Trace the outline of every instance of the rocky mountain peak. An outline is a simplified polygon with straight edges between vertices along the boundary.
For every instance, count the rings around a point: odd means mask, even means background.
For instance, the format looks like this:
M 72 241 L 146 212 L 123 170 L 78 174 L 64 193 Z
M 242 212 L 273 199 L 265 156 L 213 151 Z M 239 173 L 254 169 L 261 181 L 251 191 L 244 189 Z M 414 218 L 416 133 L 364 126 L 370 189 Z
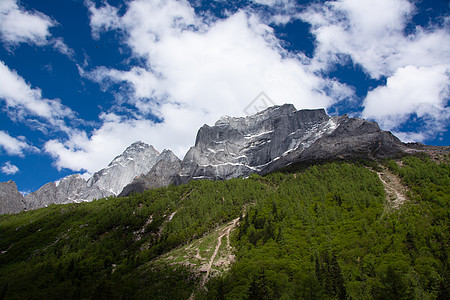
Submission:
M 15 182 L 10 180 L 7 182 L 0 182 L 0 214 L 17 213 L 25 209 L 26 209 L 23 197 L 21 193 L 18 190 Z
M 325 134 L 329 134 L 336 129 L 337 125 L 333 119 L 329 117 L 323 109 L 297 111 L 293 105 L 287 104 L 280 106 L 275 106 L 251 116 L 237 118 L 225 117 L 220 120 L 212 127 L 205 125 L 201 127 L 197 135 L 195 146 L 190 149 L 183 160 L 186 172 L 183 176 L 187 178 L 206 178 L 225 179 L 240 176 L 245 176 L 253 172 L 261 172 L 273 161 L 279 159 L 295 149 L 308 146 Z
M 135 142 L 129 146 L 105 168 L 97 172 L 87 181 L 77 174 L 64 178 L 57 183 L 48 183 L 35 192 L 26 195 L 24 204 L 14 184 L 10 182 L 1 184 L 0 192 L 11 194 L 7 201 L 12 210 L 37 208 L 53 203 L 62 203 L 86 201 L 113 195 L 126 196 L 135 192 L 141 192 L 145 189 L 183 183 L 197 179 L 225 179 L 246 176 L 252 173 L 264 174 L 287 166 L 297 162 L 310 162 L 341 158 L 353 157 L 374 158 L 391 157 L 407 151 L 407 146 L 390 133 L 380 130 L 377 123 L 357 118 L 351 118 L 346 115 L 333 117 L 328 116 L 324 109 L 297 110 L 291 103 L 279 106 L 273 106 L 251 116 L 241 117 L 222 116 L 213 126 L 205 125 L 199 129 L 194 146 L 190 148 L 182 161 L 171 151 L 166 149 L 160 153 L 151 146 L 140 141 Z
M 163 161 L 172 162 L 179 161 L 179 159 L 171 150 L 165 149 L 160 153 L 158 157 L 158 161 L 165 160 Z
M 133 143 L 125 149 L 123 153 L 113 159 L 108 166 L 109 168 L 118 164 L 122 164 L 128 160 L 132 160 L 137 157 L 142 156 L 152 156 L 156 157 L 160 153 L 156 150 L 155 150 L 153 146 L 147 144 L 140 141 L 138 141 Z

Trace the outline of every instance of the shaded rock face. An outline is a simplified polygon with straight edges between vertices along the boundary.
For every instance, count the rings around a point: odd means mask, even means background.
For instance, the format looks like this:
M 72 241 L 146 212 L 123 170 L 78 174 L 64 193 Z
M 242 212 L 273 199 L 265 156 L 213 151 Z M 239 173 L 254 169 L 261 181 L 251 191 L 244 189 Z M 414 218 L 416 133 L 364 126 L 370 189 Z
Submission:
M 333 133 L 339 126 L 338 119 L 329 117 L 323 109 L 311 110 L 301 110 L 297 111 L 293 105 L 285 105 L 272 107 L 255 115 L 243 118 L 222 117 L 212 128 L 206 125 L 199 130 L 196 141 L 195 146 L 190 149 L 183 160 L 183 173 L 181 174 L 183 181 L 202 178 L 217 179 L 226 179 L 243 176 L 247 176 L 251 173 L 265 173 L 271 169 L 271 165 L 279 160 L 284 161 L 285 156 L 292 158 L 291 152 L 301 152 L 308 148 L 318 140 Z
M 377 123 L 357 118 L 350 118 L 344 114 L 344 116 L 332 117 L 336 125 L 335 129 L 314 142 L 306 148 L 300 148 L 296 149 L 281 159 L 272 163 L 265 171 L 266 173 L 272 171 L 282 168 L 293 163 L 312 162 L 322 161 L 334 159 L 345 159 L 352 158 L 375 159 L 399 156 L 407 152 L 410 152 L 408 146 L 403 143 L 391 133 L 380 129 Z
M 25 209 L 25 204 L 24 199 L 22 195 L 18 190 L 16 185 L 13 181 L 6 182 L 0 182 L 0 214 L 17 213 Z

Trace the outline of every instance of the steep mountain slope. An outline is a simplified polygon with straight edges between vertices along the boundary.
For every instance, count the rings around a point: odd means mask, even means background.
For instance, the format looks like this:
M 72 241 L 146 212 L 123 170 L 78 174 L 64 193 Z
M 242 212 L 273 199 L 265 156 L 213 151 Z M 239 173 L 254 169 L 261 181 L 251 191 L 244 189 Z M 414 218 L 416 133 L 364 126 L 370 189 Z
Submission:
M 35 209 L 47 206 L 53 203 L 56 204 L 62 204 L 76 202 L 91 201 L 94 199 L 98 199 L 113 195 L 110 192 L 103 190 L 96 186 L 89 186 L 85 179 L 83 179 L 79 174 L 76 174 L 65 177 L 58 182 L 51 182 L 46 184 L 36 191 L 25 195 L 25 209 L 29 210 L 31 209 Z
M 205 125 L 198 132 L 195 146 L 190 149 L 183 160 L 183 176 L 185 180 L 202 178 L 217 179 L 226 179 L 248 175 L 254 172 L 264 172 L 268 165 L 296 149 L 304 149 L 323 136 L 332 132 L 338 125 L 322 110 L 296 110 L 292 104 L 272 107 L 252 116 L 241 118 L 222 117 L 213 127 Z
M 169 150 L 164 150 L 158 157 L 157 161 L 155 164 L 147 174 L 143 174 L 135 178 L 131 183 L 124 187 L 122 191 L 119 195 L 121 197 L 127 196 L 132 193 L 141 193 L 147 189 L 167 186 L 171 184 L 179 184 L 180 182 L 179 175 L 181 171 L 181 160 L 177 157 Z
M 88 186 L 97 186 L 99 189 L 107 191 L 114 195 L 119 194 L 125 186 L 131 182 L 135 177 L 150 171 L 150 170 L 158 160 L 159 152 L 154 149 L 153 147 L 142 142 L 135 142 L 126 149 L 122 154 L 118 156 L 105 168 L 95 173 L 88 181 Z
M 448 299 L 448 211 L 450 188 L 448 151 L 438 165 L 425 157 L 407 157 L 400 161 L 385 161 L 383 167 L 401 178 L 401 185 L 407 185 L 411 193 L 406 193 L 408 200 L 396 209 L 385 209 L 391 205 L 377 173 L 361 163 L 329 163 L 298 170 L 290 169 L 290 173 L 272 173 L 264 176 L 252 175 L 246 179 L 239 178 L 224 181 L 194 180 L 186 184 L 154 189 L 124 198 L 115 198 L 77 204 L 58 205 L 13 215 L 0 215 L 0 295 L 5 299 L 70 299 L 75 298 L 116 299 L 215 299 L 219 298 L 240 299 L 403 299 Z M 218 259 L 228 257 L 229 265 Z M 370 167 L 377 168 L 376 164 L 368 162 Z

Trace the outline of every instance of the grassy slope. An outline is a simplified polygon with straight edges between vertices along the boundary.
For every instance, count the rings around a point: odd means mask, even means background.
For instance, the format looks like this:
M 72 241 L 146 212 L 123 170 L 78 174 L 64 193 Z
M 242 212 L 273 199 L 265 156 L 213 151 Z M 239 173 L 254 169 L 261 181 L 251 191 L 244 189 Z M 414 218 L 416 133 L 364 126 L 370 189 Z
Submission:
M 76 205 L 53 205 L 47 208 L 13 215 L 0 216 L 0 298 L 14 299 L 71 298 L 159 298 L 188 299 L 200 284 L 204 276 L 191 267 L 172 263 L 185 255 L 177 255 L 191 243 L 210 240 L 199 255 L 205 259 L 213 249 L 219 233 L 214 229 L 240 216 L 245 209 L 246 213 L 232 236 L 231 244 L 235 249 L 236 261 L 225 275 L 214 277 L 206 283 L 207 290 L 196 291 L 196 298 L 345 298 L 425 297 L 424 298 L 448 297 L 448 247 L 449 163 L 438 165 L 426 159 L 407 158 L 401 168 L 393 162 L 386 163 L 411 189 L 410 201 L 387 214 L 383 213 L 386 204 L 383 186 L 376 173 L 361 165 L 336 163 L 314 166 L 300 173 L 286 174 L 276 173 L 264 177 L 254 176 L 222 182 L 197 181 L 181 186 L 158 189 L 126 198 L 107 199 Z M 224 252 L 225 237 L 219 253 Z

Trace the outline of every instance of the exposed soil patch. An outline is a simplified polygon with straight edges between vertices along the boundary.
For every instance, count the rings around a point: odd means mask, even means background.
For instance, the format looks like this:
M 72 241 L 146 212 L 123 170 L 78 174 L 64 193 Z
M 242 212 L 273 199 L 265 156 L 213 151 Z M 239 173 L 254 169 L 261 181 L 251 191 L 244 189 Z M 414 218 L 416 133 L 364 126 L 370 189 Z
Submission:
M 203 277 L 200 283 L 200 288 L 204 288 L 205 285 L 209 278 L 222 274 L 227 271 L 234 260 L 233 250 L 230 243 L 230 235 L 237 225 L 239 218 L 237 218 L 209 233 L 201 238 L 196 240 L 189 244 L 174 250 L 162 256 L 159 260 L 167 263 L 173 266 L 182 265 L 190 267 L 192 271 Z
M 219 267 L 222 265 L 228 266 L 233 258 L 230 257 L 231 253 L 230 241 L 230 233 L 233 228 L 235 228 L 239 218 L 238 218 L 230 222 L 226 227 L 222 229 L 220 235 L 218 236 L 216 245 L 213 253 L 205 270 L 206 272 L 203 278 L 201 286 L 204 287 L 204 286 L 209 277 L 211 270 L 213 264 L 216 259 L 218 253 L 222 243 L 222 238 L 226 235 L 227 241 L 227 247 L 226 252 L 230 252 L 228 255 L 222 256 L 220 257 L 215 265 Z
M 409 190 L 401 182 L 400 178 L 384 167 L 382 172 L 377 172 L 380 179 L 383 184 L 386 194 L 387 205 L 391 208 L 396 209 L 407 201 L 406 192 Z

